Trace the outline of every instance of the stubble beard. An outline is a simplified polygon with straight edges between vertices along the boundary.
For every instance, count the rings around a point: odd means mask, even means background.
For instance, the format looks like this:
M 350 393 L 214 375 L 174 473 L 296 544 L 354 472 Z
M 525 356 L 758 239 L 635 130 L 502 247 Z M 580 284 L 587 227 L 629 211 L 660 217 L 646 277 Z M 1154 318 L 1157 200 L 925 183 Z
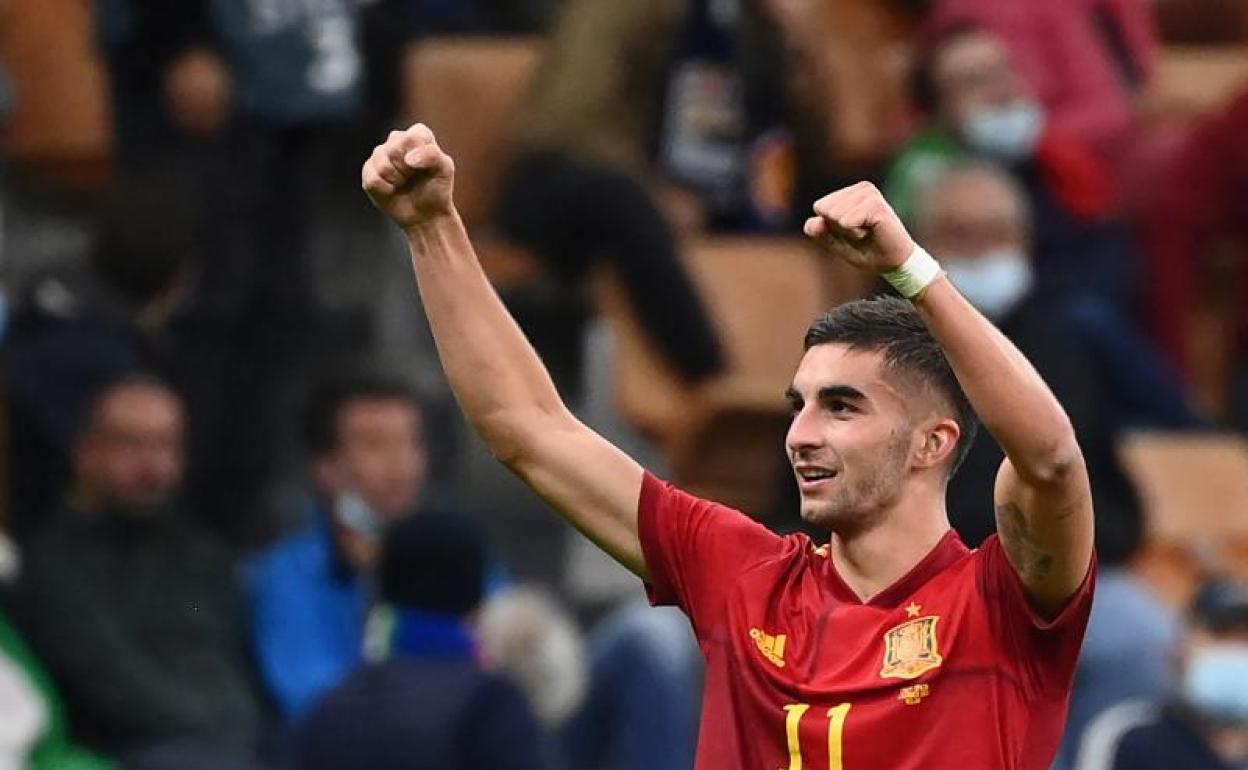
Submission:
M 905 474 L 907 451 L 907 443 L 895 441 L 887 449 L 887 456 L 872 468 L 863 470 L 852 479 L 832 490 L 832 495 L 826 500 L 802 500 L 801 516 L 804 521 L 841 538 L 846 538 L 875 527 L 900 498 Z

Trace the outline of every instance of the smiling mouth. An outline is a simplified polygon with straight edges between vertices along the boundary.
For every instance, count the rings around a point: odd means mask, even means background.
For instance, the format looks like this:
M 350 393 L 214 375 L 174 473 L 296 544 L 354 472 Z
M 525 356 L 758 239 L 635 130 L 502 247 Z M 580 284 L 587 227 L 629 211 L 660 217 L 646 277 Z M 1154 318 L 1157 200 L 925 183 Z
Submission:
M 804 490 L 808 490 L 815 489 L 830 482 L 837 477 L 839 472 L 825 468 L 806 467 L 802 468 L 794 468 L 799 487 Z

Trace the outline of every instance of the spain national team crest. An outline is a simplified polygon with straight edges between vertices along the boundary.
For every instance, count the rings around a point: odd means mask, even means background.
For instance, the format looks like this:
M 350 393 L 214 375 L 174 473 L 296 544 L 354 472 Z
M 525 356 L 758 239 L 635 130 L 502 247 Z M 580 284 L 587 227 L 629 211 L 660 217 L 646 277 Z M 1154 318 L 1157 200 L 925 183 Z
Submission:
M 939 616 L 926 616 L 910 620 L 892 628 L 884 634 L 885 649 L 881 677 L 889 678 L 912 679 L 942 664 L 943 659 L 939 652 L 936 631 Z

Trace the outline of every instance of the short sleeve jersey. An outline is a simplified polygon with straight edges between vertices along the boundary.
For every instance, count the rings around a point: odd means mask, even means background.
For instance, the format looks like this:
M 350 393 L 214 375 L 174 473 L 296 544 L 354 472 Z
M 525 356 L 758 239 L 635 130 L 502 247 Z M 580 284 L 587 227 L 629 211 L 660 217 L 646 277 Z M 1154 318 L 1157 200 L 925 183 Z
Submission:
M 906 576 L 863 603 L 838 575 L 826 546 L 818 547 L 805 535 L 778 536 L 736 510 L 689 495 L 646 473 L 639 502 L 639 532 L 650 577 L 647 587 L 653 604 L 677 604 L 689 617 L 708 665 L 696 768 L 703 770 L 1047 770 L 1059 745 L 1078 654 L 1091 606 L 1095 569 L 1092 564 L 1082 587 L 1055 618 L 1046 619 L 1033 609 L 996 536 L 971 551 L 951 531 Z

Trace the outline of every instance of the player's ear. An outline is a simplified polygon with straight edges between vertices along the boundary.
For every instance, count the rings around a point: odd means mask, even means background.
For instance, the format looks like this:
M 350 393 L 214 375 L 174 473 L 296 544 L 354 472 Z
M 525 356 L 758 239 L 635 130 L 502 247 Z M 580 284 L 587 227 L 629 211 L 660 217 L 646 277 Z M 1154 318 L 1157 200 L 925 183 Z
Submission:
M 923 426 L 919 439 L 919 444 L 915 454 L 914 463 L 916 468 L 928 468 L 943 465 L 956 450 L 961 431 L 955 420 L 947 418 L 934 418 Z

